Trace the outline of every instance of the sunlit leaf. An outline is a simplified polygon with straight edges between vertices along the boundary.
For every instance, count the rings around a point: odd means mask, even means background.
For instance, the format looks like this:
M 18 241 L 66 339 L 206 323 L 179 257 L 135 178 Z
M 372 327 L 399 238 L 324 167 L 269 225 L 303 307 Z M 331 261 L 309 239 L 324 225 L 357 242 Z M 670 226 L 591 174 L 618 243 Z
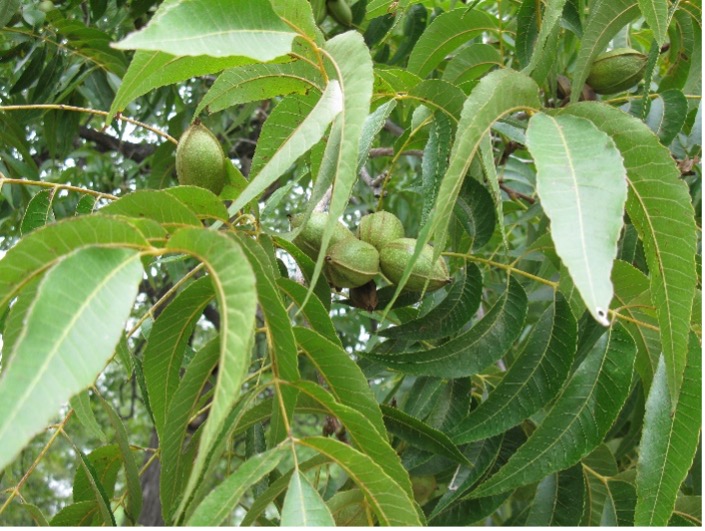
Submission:
M 567 268 L 589 311 L 598 322 L 608 326 L 607 313 L 614 293 L 610 277 L 613 262 L 617 254 L 617 243 L 622 228 L 624 207 L 627 196 L 626 174 L 620 153 L 612 140 L 589 121 L 559 116 L 554 118 L 540 112 L 531 118 L 527 132 L 527 142 L 537 167 L 537 190 L 543 208 L 551 222 L 551 234 L 557 253 Z
M 262 61 L 268 61 L 289 52 L 296 33 L 277 16 L 269 3 L 256 0 L 212 0 L 207 3 L 192 2 L 181 0 L 162 5 L 145 28 L 133 33 L 114 45 L 115 48 L 160 51 L 175 55 L 223 57 L 242 56 Z
M 25 331 L 15 345 L 10 362 L 0 375 L 0 446 L 4 449 L 0 458 L 0 468 L 4 468 L 29 441 L 33 436 L 43 428 L 69 398 L 92 384 L 113 352 L 132 306 L 142 274 L 142 268 L 137 251 L 122 249 L 104 249 L 89 247 L 70 254 L 49 271 L 44 278 L 26 318 Z

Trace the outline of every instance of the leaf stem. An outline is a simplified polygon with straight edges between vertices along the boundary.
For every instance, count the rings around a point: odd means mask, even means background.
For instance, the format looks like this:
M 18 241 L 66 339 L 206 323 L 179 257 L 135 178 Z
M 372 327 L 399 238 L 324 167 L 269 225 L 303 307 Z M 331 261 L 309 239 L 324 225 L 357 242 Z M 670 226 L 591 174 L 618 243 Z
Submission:
M 451 252 L 443 252 L 442 255 L 463 258 L 466 260 L 476 262 L 495 267 L 520 275 L 551 287 L 555 290 L 558 289 L 559 283 L 552 281 L 546 279 L 532 274 L 517 268 L 513 266 L 467 254 Z
M 109 112 L 105 111 L 63 104 L 28 104 L 24 105 L 12 105 L 0 106 L 0 111 L 33 110 L 41 109 L 50 110 L 60 110 L 78 112 L 102 116 L 108 116 Z M 115 119 L 130 123 L 148 130 L 162 137 L 175 144 L 178 144 L 178 140 L 167 133 L 145 123 L 119 114 L 115 114 Z
M 7 184 L 16 184 L 26 186 L 34 186 L 46 188 L 51 188 L 55 190 L 62 189 L 96 197 L 97 199 L 104 198 L 117 201 L 118 197 L 111 194 L 96 191 L 89 189 L 63 184 L 41 181 L 36 181 L 25 179 L 15 179 L 6 177 L 1 171 L 0 173 L 0 186 Z

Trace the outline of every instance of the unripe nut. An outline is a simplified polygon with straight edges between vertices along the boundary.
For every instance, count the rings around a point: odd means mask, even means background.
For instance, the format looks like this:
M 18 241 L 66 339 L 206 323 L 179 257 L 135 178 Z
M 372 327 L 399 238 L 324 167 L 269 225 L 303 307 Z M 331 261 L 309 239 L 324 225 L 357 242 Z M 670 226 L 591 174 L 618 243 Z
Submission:
M 626 90 L 637 84 L 644 76 L 648 58 L 643 54 L 630 48 L 619 48 L 598 55 L 592 64 L 587 82 L 597 94 L 612 94 Z
M 329 213 L 319 212 L 312 212 L 306 224 L 293 241 L 294 244 L 313 260 L 316 261 L 320 252 L 323 235 L 329 218 Z M 329 247 L 343 240 L 355 238 L 354 234 L 344 225 L 340 222 L 337 222 L 329 243 Z M 296 214 L 291 217 L 291 226 L 295 229 L 301 226 L 304 218 L 304 214 Z
M 435 291 L 447 285 L 450 281 L 447 265 L 441 256 L 433 263 L 434 248 L 429 245 L 425 245 L 413 267 L 404 289 L 410 291 Z M 406 266 L 413 256 L 417 241 L 411 238 L 400 238 L 386 244 L 380 252 L 380 264 L 382 272 L 387 279 L 394 284 L 399 284 Z
M 379 273 L 379 254 L 376 248 L 368 243 L 357 239 L 348 239 L 339 242 L 330 247 L 326 257 L 326 265 L 328 276 L 332 284 L 340 288 L 356 288 L 368 283 Z
M 180 138 L 176 151 L 176 170 L 179 183 L 183 185 L 193 185 L 205 188 L 217 195 L 222 191 L 226 181 L 227 171 L 225 163 L 225 156 L 220 143 L 210 130 L 198 122 L 188 127 Z
M 404 228 L 402 223 L 395 215 L 385 211 L 380 211 L 362 217 L 359 224 L 357 234 L 358 238 L 372 245 L 379 251 L 388 242 L 404 237 Z

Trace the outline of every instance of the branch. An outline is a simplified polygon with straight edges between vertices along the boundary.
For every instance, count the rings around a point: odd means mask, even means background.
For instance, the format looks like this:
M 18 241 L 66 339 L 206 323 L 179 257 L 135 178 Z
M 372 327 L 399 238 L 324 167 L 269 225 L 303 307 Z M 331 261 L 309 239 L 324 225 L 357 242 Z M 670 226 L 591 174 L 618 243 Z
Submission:
M 99 152 L 117 151 L 127 158 L 139 163 L 149 156 L 155 151 L 156 147 L 150 144 L 141 144 L 123 141 L 110 135 L 85 126 L 79 126 L 79 136 L 86 140 L 94 142 L 97 146 Z

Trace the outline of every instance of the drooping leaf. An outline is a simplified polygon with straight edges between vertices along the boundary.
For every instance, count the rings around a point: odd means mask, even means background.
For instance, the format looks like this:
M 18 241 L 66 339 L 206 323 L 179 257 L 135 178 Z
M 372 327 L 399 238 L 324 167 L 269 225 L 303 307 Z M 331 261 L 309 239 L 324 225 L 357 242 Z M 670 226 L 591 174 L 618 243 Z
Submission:
M 80 456 L 80 460 L 86 461 L 90 464 L 92 468 L 91 472 L 92 476 L 88 476 L 88 469 L 80 464 L 77 468 L 75 473 L 73 487 L 73 500 L 74 502 L 95 500 L 95 482 L 101 485 L 107 497 L 112 497 L 114 492 L 117 477 L 121 464 L 119 449 L 117 445 L 113 444 L 99 447 L 86 456 Z
M 566 470 L 547 476 L 538 484 L 528 517 L 524 525 L 541 527 L 556 526 L 575 526 L 579 525 L 584 508 L 586 492 L 582 468 L 579 464 Z
M 554 30 L 560 22 L 561 17 L 567 0 L 549 0 L 541 15 L 541 25 L 533 47 L 532 53 L 528 56 L 529 60 L 527 65 L 524 70 L 525 73 L 532 74 L 550 49 L 547 43 Z
M 410 55 L 407 68 L 412 73 L 424 79 L 451 52 L 471 39 L 487 31 L 492 31 L 496 29 L 496 21 L 491 15 L 484 11 L 477 9 L 470 11 L 464 8 L 459 8 L 442 14 L 435 18 L 418 40 Z
M 281 63 L 245 65 L 227 70 L 220 75 L 207 93 L 200 102 L 194 114 L 199 115 L 206 108 L 212 113 L 240 104 L 269 99 L 278 96 L 294 93 L 304 93 L 313 88 L 319 92 L 323 92 L 324 82 L 319 70 L 308 62 L 302 60 L 286 63 Z
M 429 350 L 395 354 L 385 354 L 365 353 L 364 357 L 374 360 L 403 373 L 451 378 L 458 378 L 475 374 L 503 356 L 511 346 L 521 331 L 527 308 L 527 300 L 525 292 L 518 282 L 510 278 L 507 289 L 485 316 L 470 329 L 444 344 Z
M 47 225 L 19 241 L 0 261 L 0 306 L 5 307 L 14 296 L 35 278 L 57 262 L 63 256 L 78 248 L 93 245 L 122 245 L 138 248 L 149 246 L 144 237 L 136 228 L 126 221 L 105 216 L 85 216 L 63 220 L 61 223 Z
M 385 337 L 394 338 L 402 338 L 410 340 L 430 339 L 446 337 L 459 331 L 464 325 L 468 323 L 479 307 L 482 287 L 482 275 L 476 264 L 468 263 L 459 277 L 455 279 L 447 295 L 441 303 L 424 316 L 407 322 L 399 326 L 382 330 L 379 334 Z
M 453 211 L 455 217 L 471 239 L 473 249 L 479 249 L 490 241 L 498 219 L 503 220 L 502 205 L 502 199 L 488 135 L 486 135 L 487 143 L 483 140 L 480 149 L 483 171 L 487 176 L 490 184 L 491 193 L 475 179 L 466 179 Z M 502 232 L 504 235 L 504 229 L 500 228 Z
M 318 492 L 309 482 L 306 476 L 295 470 L 290 480 L 281 513 L 281 527 L 309 527 L 334 526 L 335 522 L 328 508 Z
M 679 177 L 679 173 L 668 150 L 662 146 L 644 124 L 637 119 L 608 106 L 591 103 L 583 103 L 567 107 L 566 112 L 587 118 L 612 137 L 623 156 L 629 182 L 629 189 L 626 210 L 643 243 L 650 274 L 651 297 L 657 313 L 671 396 L 675 402 L 683 378 L 696 278 L 695 270 L 696 236 L 694 213 L 687 186 Z M 664 201 L 668 201 L 669 209 L 663 209 Z
M 408 442 L 413 446 L 438 454 L 443 455 L 461 464 L 469 464 L 467 459 L 450 439 L 442 432 L 433 428 L 422 421 L 394 407 L 382 405 L 381 408 L 385 417 L 385 424 L 389 432 Z
M 317 332 L 328 340 L 342 346 L 334 326 L 331 320 L 328 312 L 321 302 L 316 296 L 310 297 L 306 305 L 302 305 L 305 299 L 306 301 L 307 289 L 293 280 L 281 277 L 277 279 L 277 284 L 280 290 L 290 297 L 294 302 L 298 306 L 311 327 Z
M 42 429 L 70 397 L 92 384 L 112 354 L 137 293 L 137 287 L 142 277 L 142 268 L 137 251 L 116 248 L 108 249 L 89 247 L 71 253 L 48 272 L 42 281 L 34 301 L 27 314 L 24 333 L 18 340 L 11 355 L 11 360 L 0 376 L 0 445 L 3 449 L 0 459 L 0 468 L 4 468 L 38 431 Z
M 246 369 L 249 365 L 251 340 L 254 328 L 257 294 L 255 286 L 255 276 L 247 258 L 236 241 L 216 231 L 184 228 L 174 233 L 167 245 L 167 250 L 189 254 L 205 264 L 212 278 L 221 318 L 219 367 L 212 405 L 201 437 L 199 449 L 180 508 L 184 509 L 206 466 L 209 453 L 212 449 L 232 407 L 237 401 Z
M 169 406 L 163 431 L 163 436 L 160 441 L 161 460 L 160 479 L 160 498 L 164 522 L 171 522 L 174 502 L 178 497 L 179 493 L 184 489 L 186 472 L 191 465 L 188 461 L 188 455 L 182 448 L 188 432 L 190 418 L 194 415 L 202 395 L 218 362 L 219 356 L 219 340 L 216 338 L 207 344 L 194 355 L 178 385 Z
M 173 55 L 159 51 L 146 51 L 138 50 L 134 55 L 120 85 L 113 101 L 106 121 L 111 122 L 116 113 L 124 110 L 132 101 L 156 88 L 175 83 L 191 78 L 210 74 L 252 62 L 250 58 L 240 57 L 236 55 L 223 57 L 211 57 L 206 55 L 196 56 L 187 56 Z
M 663 45 L 666 39 L 668 27 L 668 3 L 657 0 L 639 0 L 639 7 L 641 12 L 652 31 L 655 39 L 659 46 Z
M 170 2 L 161 6 L 146 27 L 129 35 L 114 45 L 116 48 L 159 51 L 174 55 L 223 57 L 242 56 L 265 62 L 288 53 L 297 34 L 278 17 L 269 3 L 256 0 L 212 0 L 207 3 L 189 2 Z
M 382 414 L 363 373 L 357 365 L 340 345 L 332 342 L 311 329 L 295 327 L 294 331 L 297 343 L 321 374 L 333 396 L 342 404 L 348 405 L 361 412 L 375 427 L 380 434 L 386 434 Z
M 138 190 L 123 196 L 97 211 L 102 215 L 118 215 L 139 218 L 148 218 L 158 222 L 171 231 L 183 226 L 201 226 L 201 223 L 195 213 L 173 195 L 165 190 Z
M 276 280 L 272 270 L 273 266 L 260 245 L 246 237 L 238 237 L 237 240 L 248 258 L 256 276 L 256 285 L 259 304 L 261 305 L 267 327 L 267 334 L 273 375 L 277 378 L 288 381 L 293 381 L 299 378 L 297 351 L 296 343 L 291 322 L 276 285 Z M 281 396 L 281 402 L 276 404 L 270 429 L 270 445 L 274 446 L 287 437 L 286 428 L 290 423 L 296 401 L 297 393 L 288 388 L 280 388 Z M 279 417 L 286 415 L 285 420 Z
M 697 336 L 691 335 L 684 380 L 676 403 L 672 402 L 669 391 L 666 367 L 663 358 L 660 359 L 646 404 L 646 411 L 637 467 L 637 500 L 634 525 L 667 525 L 673 511 L 679 489 L 690 468 L 697 448 L 700 435 L 702 390 L 701 373 L 701 350 Z
M 321 273 L 326 250 L 332 236 L 337 221 L 343 213 L 348 202 L 351 190 L 358 177 L 358 167 L 359 149 L 365 121 L 369 113 L 373 84 L 373 65 L 369 50 L 358 32 L 350 31 L 326 41 L 324 49 L 331 62 L 329 70 L 338 80 L 342 94 L 342 109 L 331 130 L 330 141 L 324 153 L 324 159 L 330 155 L 327 162 L 322 163 L 314 190 L 316 194 L 326 191 L 329 182 L 332 187 L 329 209 L 330 216 L 321 240 L 321 251 L 319 255 L 313 277 L 313 283 Z M 311 200 L 307 210 L 307 215 L 318 200 Z
M 63 508 L 51 519 L 49 523 L 51 527 L 76 526 L 90 526 L 93 519 L 98 512 L 98 507 L 95 501 L 84 501 L 68 505 Z
M 682 129 L 686 119 L 688 111 L 688 103 L 684 94 L 675 88 L 661 92 L 657 97 L 650 101 L 649 111 L 646 117 L 645 122 L 659 137 L 664 146 L 668 146 Z
M 455 55 L 447 64 L 442 75 L 442 79 L 462 89 L 469 94 L 469 89 L 473 86 L 475 81 L 492 68 L 496 66 L 502 66 L 502 60 L 501 56 L 494 46 L 482 43 L 474 43 L 460 49 Z
M 106 400 L 101 397 L 99 397 L 104 410 L 107 415 L 109 424 L 113 429 L 113 437 L 117 444 L 119 450 L 119 454 L 125 473 L 125 479 L 127 494 L 127 503 L 125 507 L 125 516 L 130 523 L 134 525 L 138 522 L 142 507 L 142 488 L 138 468 L 128 438 L 127 431 L 124 424 L 115 410 Z
M 506 114 L 523 109 L 540 109 L 537 85 L 531 78 L 511 70 L 500 70 L 491 73 L 484 77 L 465 102 L 458 126 L 458 134 L 451 150 L 449 166 L 441 183 L 432 216 L 419 232 L 416 249 L 398 285 L 396 295 L 400 293 L 409 276 L 413 263 L 418 257 L 424 247 L 433 237 L 435 242 L 434 253 L 439 256 L 444 247 L 452 211 L 446 206 L 455 204 L 463 182 L 483 138 L 487 134 L 493 123 Z
M 78 419 L 91 436 L 96 438 L 101 441 L 105 442 L 107 441 L 107 437 L 96 419 L 90 404 L 90 397 L 87 389 L 71 398 L 70 405 L 73 409 Z
M 577 102 L 582 92 L 584 83 L 588 76 L 593 61 L 597 55 L 604 51 L 610 40 L 625 26 L 639 16 L 639 9 L 636 0 L 597 0 L 590 7 L 590 13 L 584 31 L 578 56 L 573 74 L 570 100 L 573 103 Z
M 142 368 L 149 396 L 150 405 L 158 434 L 163 438 L 170 402 L 178 386 L 184 353 L 197 322 L 206 307 L 214 299 L 214 291 L 210 277 L 205 277 L 192 283 L 179 293 L 159 315 L 152 327 L 142 356 Z
M 450 434 L 453 441 L 459 444 L 481 439 L 501 433 L 528 417 L 553 400 L 561 388 L 571 367 L 576 348 L 577 325 L 567 303 L 563 298 L 559 298 L 539 318 L 523 351 L 509 369 L 502 380 L 489 395 L 487 399 L 471 412 L 469 416 L 453 427 Z
M 230 475 L 215 488 L 208 495 L 196 508 L 185 524 L 189 526 L 219 526 L 228 515 L 236 508 L 239 501 L 251 486 L 275 468 L 286 454 L 280 449 L 276 448 L 248 459 L 238 467 L 236 471 Z
M 395 482 L 370 458 L 349 446 L 339 441 L 322 437 L 308 437 L 299 440 L 298 444 L 313 449 L 337 463 L 365 494 L 366 499 L 382 525 L 409 526 L 420 526 L 422 523 L 413 501 L 401 486 Z
M 84 473 L 86 493 L 92 502 L 96 504 L 97 509 L 96 514 L 100 518 L 94 518 L 94 523 L 115 527 L 116 523 L 114 515 L 110 507 L 110 501 L 105 489 L 101 482 L 97 472 L 93 464 L 81 450 L 74 446 L 74 448 L 78 456 L 78 465 Z
M 557 253 L 566 266 L 588 309 L 595 319 L 606 327 L 609 323 L 607 316 L 613 293 L 610 277 L 613 262 L 617 254 L 617 244 L 623 223 L 624 206 L 627 196 L 626 171 L 619 151 L 610 137 L 587 120 L 559 116 L 554 118 L 540 112 L 531 118 L 527 132 L 527 142 L 537 167 L 537 190 L 543 208 L 551 222 L 551 234 Z
M 570 467 L 599 445 L 616 418 L 628 394 L 632 377 L 636 348 L 631 338 L 620 325 L 614 324 L 606 335 L 601 337 L 568 382 L 543 421 L 525 444 L 512 456 L 504 467 L 472 493 L 472 497 L 482 497 L 514 489 L 538 480 L 551 473 Z
M 47 224 L 53 216 L 52 203 L 54 196 L 54 189 L 44 190 L 36 194 L 28 203 L 21 223 L 20 230 L 23 236 L 34 230 Z
M 340 113 L 342 106 L 342 97 L 340 85 L 337 80 L 330 80 L 320 99 L 313 109 L 300 124 L 296 126 L 277 149 L 268 155 L 268 160 L 258 173 L 251 178 L 248 186 L 237 198 L 229 208 L 228 211 L 231 216 L 254 199 L 286 171 L 301 156 L 320 140 L 333 119 Z

